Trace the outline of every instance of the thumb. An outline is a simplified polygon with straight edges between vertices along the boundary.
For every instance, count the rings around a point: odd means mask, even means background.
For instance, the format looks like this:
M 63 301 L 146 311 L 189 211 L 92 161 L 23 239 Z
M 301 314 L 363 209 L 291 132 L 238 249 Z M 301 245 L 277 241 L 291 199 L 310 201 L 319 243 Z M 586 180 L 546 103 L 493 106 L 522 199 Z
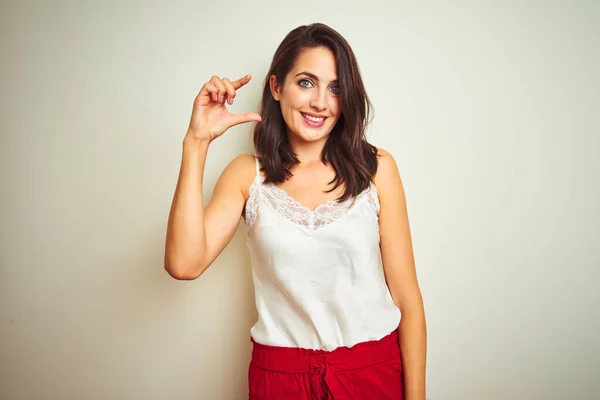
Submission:
M 234 126 L 240 124 L 255 121 L 259 122 L 263 120 L 262 119 L 260 115 L 256 113 L 244 113 L 242 114 L 234 114 L 231 118 L 230 122 L 230 126 Z

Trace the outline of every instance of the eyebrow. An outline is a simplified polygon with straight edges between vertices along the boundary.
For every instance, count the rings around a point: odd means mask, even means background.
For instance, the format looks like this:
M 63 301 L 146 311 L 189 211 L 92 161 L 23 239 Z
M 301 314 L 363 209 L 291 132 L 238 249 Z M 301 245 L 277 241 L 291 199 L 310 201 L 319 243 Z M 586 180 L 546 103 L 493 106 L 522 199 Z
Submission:
M 317 81 L 319 81 L 319 78 L 315 75 L 309 72 L 304 71 L 295 75 L 295 77 L 298 77 L 300 75 L 305 75 Z M 331 83 L 338 84 L 339 82 L 337 78 L 333 80 L 332 79 Z

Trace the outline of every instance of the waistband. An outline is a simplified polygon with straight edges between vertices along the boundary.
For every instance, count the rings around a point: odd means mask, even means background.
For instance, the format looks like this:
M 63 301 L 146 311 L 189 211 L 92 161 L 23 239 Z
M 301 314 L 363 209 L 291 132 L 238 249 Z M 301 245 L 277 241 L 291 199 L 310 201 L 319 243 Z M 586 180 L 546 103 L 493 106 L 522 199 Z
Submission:
M 277 372 L 292 373 L 313 373 L 325 365 L 339 371 L 352 370 L 384 362 L 400 357 L 397 329 L 382 338 L 359 343 L 349 347 L 343 346 L 330 351 L 289 347 L 271 346 L 258 343 L 251 338 L 253 344 L 252 357 L 252 363 L 259 368 Z

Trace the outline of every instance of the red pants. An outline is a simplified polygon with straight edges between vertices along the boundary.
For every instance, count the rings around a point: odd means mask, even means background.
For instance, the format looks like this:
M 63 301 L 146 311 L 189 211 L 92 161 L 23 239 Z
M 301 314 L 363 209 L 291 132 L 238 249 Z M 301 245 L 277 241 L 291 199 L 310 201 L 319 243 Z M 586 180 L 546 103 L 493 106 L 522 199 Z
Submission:
M 252 357 L 248 370 L 249 392 L 249 400 L 399 400 L 403 400 L 402 371 L 397 331 L 395 330 L 382 339 L 360 343 L 350 347 L 341 347 L 331 351 L 272 346 L 257 343 L 251 338 L 253 344 Z

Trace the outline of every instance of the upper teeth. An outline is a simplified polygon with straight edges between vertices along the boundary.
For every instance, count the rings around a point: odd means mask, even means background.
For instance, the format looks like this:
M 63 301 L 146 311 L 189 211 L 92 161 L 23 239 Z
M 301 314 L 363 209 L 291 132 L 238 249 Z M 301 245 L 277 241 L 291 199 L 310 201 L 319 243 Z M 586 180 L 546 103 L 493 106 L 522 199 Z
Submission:
M 314 117 L 304 114 L 303 114 L 305 118 L 313 122 L 322 122 L 324 119 L 324 117 L 322 117 L 318 118 Z

